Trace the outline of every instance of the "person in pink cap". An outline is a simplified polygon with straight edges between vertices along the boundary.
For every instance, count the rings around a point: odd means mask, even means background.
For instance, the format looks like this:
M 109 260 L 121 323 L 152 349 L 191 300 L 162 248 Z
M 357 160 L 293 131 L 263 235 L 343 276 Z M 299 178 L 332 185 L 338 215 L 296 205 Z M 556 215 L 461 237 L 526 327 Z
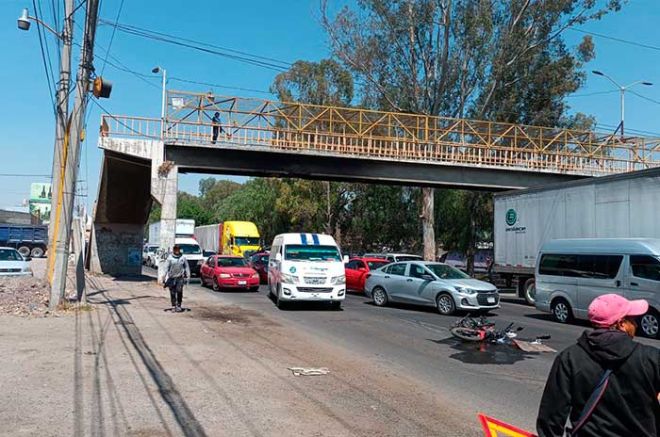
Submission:
M 565 435 L 585 437 L 658 437 L 660 430 L 660 406 L 658 398 L 660 391 L 660 349 L 633 341 L 637 325 L 634 319 L 648 312 L 648 303 L 643 300 L 629 300 L 617 294 L 606 294 L 595 298 L 588 308 L 588 317 L 595 329 L 584 332 L 575 345 L 568 347 L 557 356 L 548 377 L 540 405 L 537 421 L 537 430 L 539 437 L 561 437 Z

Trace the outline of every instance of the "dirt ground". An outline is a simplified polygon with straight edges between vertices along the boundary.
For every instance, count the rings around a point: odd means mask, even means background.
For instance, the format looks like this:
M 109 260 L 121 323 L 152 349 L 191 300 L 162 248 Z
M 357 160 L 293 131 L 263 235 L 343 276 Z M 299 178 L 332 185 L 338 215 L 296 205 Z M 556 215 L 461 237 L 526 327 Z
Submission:
M 478 435 L 474 417 L 464 417 L 442 393 L 432 392 L 409 376 L 392 372 L 385 363 L 372 361 L 301 332 L 294 332 L 255 311 L 222 305 L 203 293 L 188 294 L 185 304 L 192 310 L 177 315 L 163 310 L 170 305 L 164 291 L 149 279 L 124 281 L 92 276 L 88 281 L 90 310 L 67 312 L 56 317 L 29 318 L 6 315 L 0 316 L 1 375 L 0 380 L 0 435 L 22 435 L 223 436 L 465 436 Z M 331 373 L 321 376 L 294 376 L 289 367 L 327 367 Z

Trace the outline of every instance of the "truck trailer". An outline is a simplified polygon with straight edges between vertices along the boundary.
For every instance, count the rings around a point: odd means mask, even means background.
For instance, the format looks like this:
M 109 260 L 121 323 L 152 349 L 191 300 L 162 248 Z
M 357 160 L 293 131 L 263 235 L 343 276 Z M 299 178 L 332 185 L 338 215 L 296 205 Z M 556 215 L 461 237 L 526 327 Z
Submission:
M 195 221 L 191 219 L 177 219 L 175 226 L 175 245 L 179 246 L 182 253 L 188 261 L 192 274 L 198 275 L 202 264 L 204 260 L 202 249 L 194 237 Z M 159 247 L 158 251 L 159 265 L 159 280 L 164 276 L 161 266 L 163 260 L 165 259 L 172 248 L 166 248 L 160 247 L 160 236 L 161 222 L 154 222 L 149 227 L 149 233 L 148 244 Z
M 511 283 L 516 279 L 518 284 L 518 294 L 530 304 L 534 303 L 535 287 L 534 272 L 540 247 L 549 240 L 575 238 L 660 238 L 660 167 L 640 171 L 580 180 L 538 188 L 495 194 L 494 199 L 494 264 L 491 270 Z
M 0 246 L 11 247 L 15 248 L 20 252 L 22 256 L 26 257 L 30 256 L 34 258 L 42 257 L 46 252 L 48 244 L 48 226 L 38 226 L 7 224 L 0 224 Z
M 204 226 L 195 227 L 195 237 L 204 251 L 211 251 L 218 254 L 229 255 L 235 255 L 248 257 L 260 250 L 260 236 L 257 228 L 255 224 L 251 222 L 241 221 L 225 221 L 227 222 Z

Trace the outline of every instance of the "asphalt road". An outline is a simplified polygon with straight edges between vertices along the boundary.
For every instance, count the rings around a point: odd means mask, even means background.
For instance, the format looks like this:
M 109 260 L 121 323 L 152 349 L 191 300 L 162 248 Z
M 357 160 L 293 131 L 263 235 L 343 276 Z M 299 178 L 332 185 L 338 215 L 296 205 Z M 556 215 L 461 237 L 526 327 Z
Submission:
M 482 412 L 529 430 L 533 430 L 538 406 L 547 375 L 556 353 L 525 353 L 506 345 L 493 345 L 483 346 L 462 343 L 451 336 L 448 329 L 458 317 L 441 316 L 431 308 L 400 305 L 378 308 L 362 295 L 348 294 L 341 311 L 334 311 L 321 304 L 298 305 L 286 310 L 279 310 L 267 295 L 266 287 L 262 286 L 258 293 L 242 292 L 214 292 L 193 281 L 186 289 L 186 293 L 209 293 L 222 302 L 258 311 L 282 324 L 361 354 L 393 370 L 417 379 L 430 388 L 456 401 L 448 409 L 455 408 L 474 413 Z M 519 334 L 520 339 L 532 339 L 538 335 L 549 334 L 552 338 L 544 343 L 559 351 L 575 342 L 578 336 L 588 327 L 584 324 L 560 325 L 513 296 L 502 294 L 502 308 L 488 316 L 500 327 L 512 322 L 524 328 Z M 658 346 L 655 340 L 641 339 L 642 342 Z

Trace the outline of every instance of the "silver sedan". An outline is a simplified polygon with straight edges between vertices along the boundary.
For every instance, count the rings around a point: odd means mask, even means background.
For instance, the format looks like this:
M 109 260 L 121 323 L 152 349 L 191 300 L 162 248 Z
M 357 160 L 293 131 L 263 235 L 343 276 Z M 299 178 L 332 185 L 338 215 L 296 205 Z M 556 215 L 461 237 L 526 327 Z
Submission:
M 383 306 L 390 302 L 398 302 L 436 307 L 441 314 L 448 315 L 458 310 L 481 312 L 499 308 L 499 294 L 495 286 L 489 283 L 474 279 L 457 269 L 445 264 L 433 262 L 401 262 L 388 265 L 370 272 L 365 285 L 365 294 L 373 299 L 374 305 Z

